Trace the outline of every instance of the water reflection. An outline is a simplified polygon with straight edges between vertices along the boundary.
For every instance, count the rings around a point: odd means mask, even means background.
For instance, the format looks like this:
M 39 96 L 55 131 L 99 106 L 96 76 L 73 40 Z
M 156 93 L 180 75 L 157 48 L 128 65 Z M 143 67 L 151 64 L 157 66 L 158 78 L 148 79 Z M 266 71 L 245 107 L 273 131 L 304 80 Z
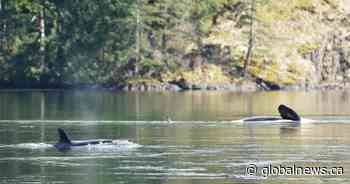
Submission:
M 229 120 L 256 115 L 277 115 L 277 108 L 279 104 L 287 104 L 292 107 L 303 116 L 348 115 L 350 111 L 347 104 L 350 104 L 349 91 L 317 92 L 267 92 L 245 93 L 221 92 L 194 92 L 172 93 L 168 92 L 156 93 L 125 93 L 103 92 L 65 91 L 58 91 L 34 92 L 26 91 L 8 92 L 4 91 L 0 93 L 0 119 L 41 119 L 45 114 L 45 119 L 90 120 L 162 120 L 168 116 L 173 120 Z
M 293 137 L 298 136 L 300 135 L 301 123 L 297 122 L 298 123 L 289 123 L 286 125 L 282 125 L 280 128 L 280 133 L 281 137 Z
M 65 91 L 41 91 L 0 92 L 0 119 L 17 120 L 44 120 L 42 121 L 0 121 L 0 183 L 39 183 L 147 183 L 213 183 L 217 184 L 230 183 L 313 183 L 317 181 L 325 183 L 349 183 L 350 176 L 346 171 L 343 177 L 276 177 L 265 179 L 257 177 L 252 179 L 245 175 L 245 167 L 250 164 L 265 166 L 269 164 L 296 164 L 306 166 L 314 165 L 327 166 L 343 166 L 345 171 L 350 169 L 350 139 L 348 135 L 350 128 L 350 110 L 346 108 L 349 103 L 349 92 L 278 92 L 264 93 L 199 92 L 171 93 L 128 93 Z M 65 153 L 61 153 L 43 143 L 53 144 L 57 141 L 57 127 L 64 127 L 74 139 L 127 139 L 144 147 L 131 150 L 80 149 Z M 259 115 L 277 115 L 277 107 L 281 102 L 292 107 L 303 117 L 315 119 L 315 123 L 287 124 L 246 124 L 233 123 L 229 121 L 244 117 Z M 170 124 L 165 121 L 153 122 L 148 121 L 162 120 L 168 115 L 175 121 Z M 117 120 L 112 122 L 102 121 L 83 121 L 86 120 Z M 77 120 L 72 122 L 59 120 Z

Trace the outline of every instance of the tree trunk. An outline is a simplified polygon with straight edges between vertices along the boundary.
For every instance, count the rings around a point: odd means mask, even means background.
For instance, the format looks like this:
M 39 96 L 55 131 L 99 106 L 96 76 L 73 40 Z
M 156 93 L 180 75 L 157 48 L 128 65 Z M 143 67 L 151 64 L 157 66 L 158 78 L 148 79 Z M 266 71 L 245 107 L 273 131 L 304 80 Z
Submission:
M 248 67 L 251 62 L 253 54 L 253 52 L 255 44 L 255 29 L 254 25 L 255 21 L 256 1 L 257 0 L 251 0 L 251 10 L 250 15 L 251 13 L 250 22 L 250 31 L 249 36 L 248 47 L 244 64 L 243 71 L 243 76 L 246 77 L 247 77 L 247 73 Z
M 202 44 L 201 36 L 200 25 L 199 19 L 200 19 L 199 5 L 200 1 L 198 0 L 193 0 L 192 3 L 192 15 L 194 15 L 193 17 L 192 24 L 194 27 L 194 36 L 195 42 L 199 50 L 201 48 Z
M 3 39 L 4 35 L 3 37 L 4 32 L 3 28 L 3 24 L 4 23 L 0 22 L 0 50 L 4 49 L 3 48 L 4 42 L 3 44 Z M 2 6 L 3 8 L 2 4 L 2 0 L 0 0 L 0 14 L 2 14 L 2 8 L 3 10 Z
M 167 46 L 168 32 L 168 24 L 166 23 L 163 30 L 161 38 L 161 45 L 162 59 L 163 63 L 164 63 L 169 67 L 167 60 L 168 60 Z M 163 14 L 165 15 L 165 18 L 168 13 L 168 4 L 166 3 L 164 3 L 164 7 L 163 12 L 164 10 Z M 167 22 L 169 22 L 168 18 L 167 17 Z
M 4 19 L 1 20 L 4 22 L 0 22 L 0 48 L 1 50 L 5 48 L 5 40 L 4 42 L 5 34 L 4 36 L 5 32 L 5 24 Z M 1 0 L 0 1 L 0 13 L 2 14 L 3 9 L 4 9 L 3 5 L 3 1 Z
M 141 19 L 140 10 L 141 6 L 140 4 L 140 0 L 137 0 L 136 24 L 136 61 L 135 65 L 134 74 L 137 74 L 139 71 L 138 66 L 139 61 L 140 63 L 141 57 Z
M 40 23 L 39 27 L 40 35 L 40 50 L 39 48 L 40 56 L 40 67 L 43 71 L 45 68 L 45 36 L 46 38 L 45 31 L 45 12 L 44 7 L 41 8 L 39 19 L 40 17 Z
M 328 35 L 326 35 L 323 41 L 319 50 L 318 51 L 318 58 L 316 65 L 316 77 L 318 82 L 320 83 L 323 79 L 322 75 L 323 71 L 323 64 L 326 51 L 326 48 L 329 40 Z

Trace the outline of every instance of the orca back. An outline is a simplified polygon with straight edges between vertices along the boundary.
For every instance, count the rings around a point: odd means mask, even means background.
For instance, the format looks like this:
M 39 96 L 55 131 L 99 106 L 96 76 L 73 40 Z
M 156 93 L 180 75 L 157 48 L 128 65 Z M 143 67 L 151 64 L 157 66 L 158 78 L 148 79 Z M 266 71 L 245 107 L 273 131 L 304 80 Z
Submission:
M 243 119 L 244 122 L 252 122 L 267 121 L 265 122 L 274 121 L 281 120 L 281 118 L 277 117 L 258 116 L 256 117 L 251 117 Z
M 279 104 L 278 110 L 280 114 L 280 116 L 284 119 L 295 121 L 300 121 L 301 119 L 299 115 L 293 110 L 285 105 L 281 104 L 280 106 Z

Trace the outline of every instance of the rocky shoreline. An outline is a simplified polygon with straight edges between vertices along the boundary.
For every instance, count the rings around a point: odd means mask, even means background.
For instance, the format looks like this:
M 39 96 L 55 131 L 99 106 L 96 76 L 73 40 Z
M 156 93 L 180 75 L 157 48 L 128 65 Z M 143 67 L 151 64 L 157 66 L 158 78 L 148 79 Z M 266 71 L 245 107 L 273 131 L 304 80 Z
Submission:
M 268 82 L 245 81 L 241 83 L 223 84 L 198 84 L 186 85 L 174 83 L 162 83 L 155 85 L 140 84 L 134 85 L 127 85 L 123 86 L 111 85 L 106 86 L 102 85 L 89 85 L 67 86 L 22 86 L 18 87 L 14 86 L 0 86 L 0 90 L 86 90 L 109 91 L 138 92 L 164 92 L 169 91 L 169 92 L 192 91 L 220 91 L 243 92 L 273 91 L 321 91 L 344 90 L 350 90 L 350 83 L 325 83 L 314 85 L 293 85 L 281 86 L 273 84 L 269 84 Z
M 315 85 L 295 85 L 281 86 L 273 84 L 270 84 L 266 82 L 260 82 L 249 81 L 238 84 L 232 83 L 234 84 L 212 85 L 203 84 L 199 85 L 196 84 L 192 85 L 187 85 L 185 86 L 173 83 L 164 83 L 160 85 L 154 86 L 149 86 L 141 84 L 137 85 L 131 85 L 121 88 L 113 90 L 118 90 L 129 92 L 140 92 L 149 91 L 153 92 L 168 91 L 221 91 L 244 92 L 269 91 L 313 91 L 313 90 L 317 91 L 340 90 L 350 90 L 350 83 L 342 83 L 344 84 L 336 83 L 326 83 Z

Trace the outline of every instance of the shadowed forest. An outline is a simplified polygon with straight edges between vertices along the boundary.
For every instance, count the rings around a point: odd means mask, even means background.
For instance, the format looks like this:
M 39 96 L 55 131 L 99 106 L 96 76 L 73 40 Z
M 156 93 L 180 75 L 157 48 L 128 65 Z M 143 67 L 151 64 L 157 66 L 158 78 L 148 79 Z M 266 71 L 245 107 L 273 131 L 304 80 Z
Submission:
M 346 88 L 350 79 L 350 0 L 177 0 L 101 0 L 0 0 L 0 87 L 5 88 L 103 88 L 132 91 L 152 91 L 194 89 L 217 90 L 239 90 L 248 91 L 261 90 L 317 88 L 321 89 Z

